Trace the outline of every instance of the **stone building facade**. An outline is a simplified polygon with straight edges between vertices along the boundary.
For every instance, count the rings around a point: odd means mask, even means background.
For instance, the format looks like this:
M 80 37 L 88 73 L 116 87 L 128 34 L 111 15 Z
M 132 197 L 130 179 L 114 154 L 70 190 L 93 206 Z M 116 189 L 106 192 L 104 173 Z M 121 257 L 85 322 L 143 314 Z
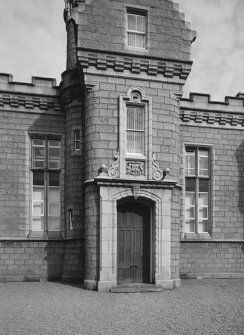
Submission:
M 180 278 L 217 277 L 231 278 L 244 277 L 243 221 L 244 175 L 243 131 L 244 127 L 244 95 L 240 93 L 235 97 L 226 97 L 225 102 L 214 102 L 209 95 L 194 93 L 187 99 L 182 98 L 184 85 L 191 70 L 190 48 L 196 36 L 175 3 L 168 0 L 131 0 L 127 2 L 119 0 L 67 0 L 64 12 L 67 34 L 67 66 L 58 87 L 54 79 L 33 77 L 31 84 L 14 82 L 11 75 L 0 73 L 0 168 L 1 172 L 0 205 L 0 280 L 39 280 L 43 278 L 51 280 L 84 281 L 84 287 L 91 290 L 109 291 L 121 284 L 151 284 L 157 287 L 172 288 L 180 286 Z

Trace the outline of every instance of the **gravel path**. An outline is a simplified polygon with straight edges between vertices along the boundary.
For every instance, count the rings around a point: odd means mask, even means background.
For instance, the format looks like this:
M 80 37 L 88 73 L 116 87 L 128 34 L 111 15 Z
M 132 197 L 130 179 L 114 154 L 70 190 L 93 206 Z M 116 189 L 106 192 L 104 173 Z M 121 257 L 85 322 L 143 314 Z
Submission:
M 244 280 L 221 280 L 190 280 L 182 281 L 182 286 L 178 289 L 155 293 L 119 294 L 93 292 L 84 290 L 81 287 L 48 282 L 40 283 L 0 283 L 0 335 L 50 335 L 109 334 L 157 334 L 176 335 L 181 334 L 190 335 L 213 334 L 244 335 Z

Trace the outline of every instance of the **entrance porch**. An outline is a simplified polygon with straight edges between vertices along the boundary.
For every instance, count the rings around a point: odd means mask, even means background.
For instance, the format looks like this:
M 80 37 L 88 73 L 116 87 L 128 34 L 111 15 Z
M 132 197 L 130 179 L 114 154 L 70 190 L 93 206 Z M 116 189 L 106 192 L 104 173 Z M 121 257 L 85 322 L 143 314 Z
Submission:
M 99 239 L 100 247 L 99 281 L 93 285 L 97 285 L 99 291 L 109 291 L 122 283 L 143 283 L 154 284 L 158 287 L 169 289 L 180 286 L 180 279 L 172 279 L 171 274 L 171 197 L 172 189 L 176 186 L 176 182 L 170 180 L 159 182 L 147 181 L 118 180 L 107 178 L 96 178 L 95 181 L 99 187 L 100 203 L 100 234 Z M 92 283 L 85 280 L 84 285 L 91 287 Z

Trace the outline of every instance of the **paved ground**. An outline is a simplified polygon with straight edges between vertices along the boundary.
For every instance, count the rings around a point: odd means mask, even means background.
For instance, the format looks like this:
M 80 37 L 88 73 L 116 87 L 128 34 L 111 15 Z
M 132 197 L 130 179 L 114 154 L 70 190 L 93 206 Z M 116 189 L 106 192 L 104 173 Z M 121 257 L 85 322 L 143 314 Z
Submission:
M 220 335 L 224 334 L 233 335 L 244 335 L 244 280 L 187 280 L 182 282 L 182 286 L 178 289 L 156 293 L 118 294 L 93 292 L 84 290 L 80 287 L 48 282 L 40 283 L 0 283 L 0 335 L 54 335 L 104 334 L 108 335 L 113 334 L 148 334 L 152 335 L 157 334 L 176 335 L 181 334 L 190 335 L 213 334 Z

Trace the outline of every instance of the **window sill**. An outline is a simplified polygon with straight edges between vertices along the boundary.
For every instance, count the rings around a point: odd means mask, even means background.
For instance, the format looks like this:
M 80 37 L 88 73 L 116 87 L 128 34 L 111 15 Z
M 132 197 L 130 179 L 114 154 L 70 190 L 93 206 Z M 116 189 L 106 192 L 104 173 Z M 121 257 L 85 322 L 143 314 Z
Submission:
M 144 161 L 146 160 L 146 157 L 142 154 L 134 154 L 136 153 L 131 154 L 127 153 L 126 156 L 126 160 L 131 160 L 131 159 L 135 160 L 139 160 Z
M 199 241 L 208 241 L 213 240 L 212 236 L 208 233 L 207 232 L 205 233 L 197 233 L 199 234 L 193 233 L 182 233 L 181 236 L 181 241 Z
M 63 232 L 57 231 L 49 232 L 35 231 L 31 231 L 27 237 L 27 239 L 43 239 L 47 240 L 52 239 L 63 239 L 64 237 L 62 233 Z
M 147 53 L 150 51 L 146 48 L 131 46 L 126 45 L 126 49 L 131 52 L 133 51 L 137 51 L 142 53 L 143 51 L 143 53 Z
M 222 243 L 244 243 L 244 239 L 217 239 L 213 237 L 208 233 L 198 233 L 200 234 L 192 233 L 182 233 L 181 236 L 180 242 L 203 242 Z

